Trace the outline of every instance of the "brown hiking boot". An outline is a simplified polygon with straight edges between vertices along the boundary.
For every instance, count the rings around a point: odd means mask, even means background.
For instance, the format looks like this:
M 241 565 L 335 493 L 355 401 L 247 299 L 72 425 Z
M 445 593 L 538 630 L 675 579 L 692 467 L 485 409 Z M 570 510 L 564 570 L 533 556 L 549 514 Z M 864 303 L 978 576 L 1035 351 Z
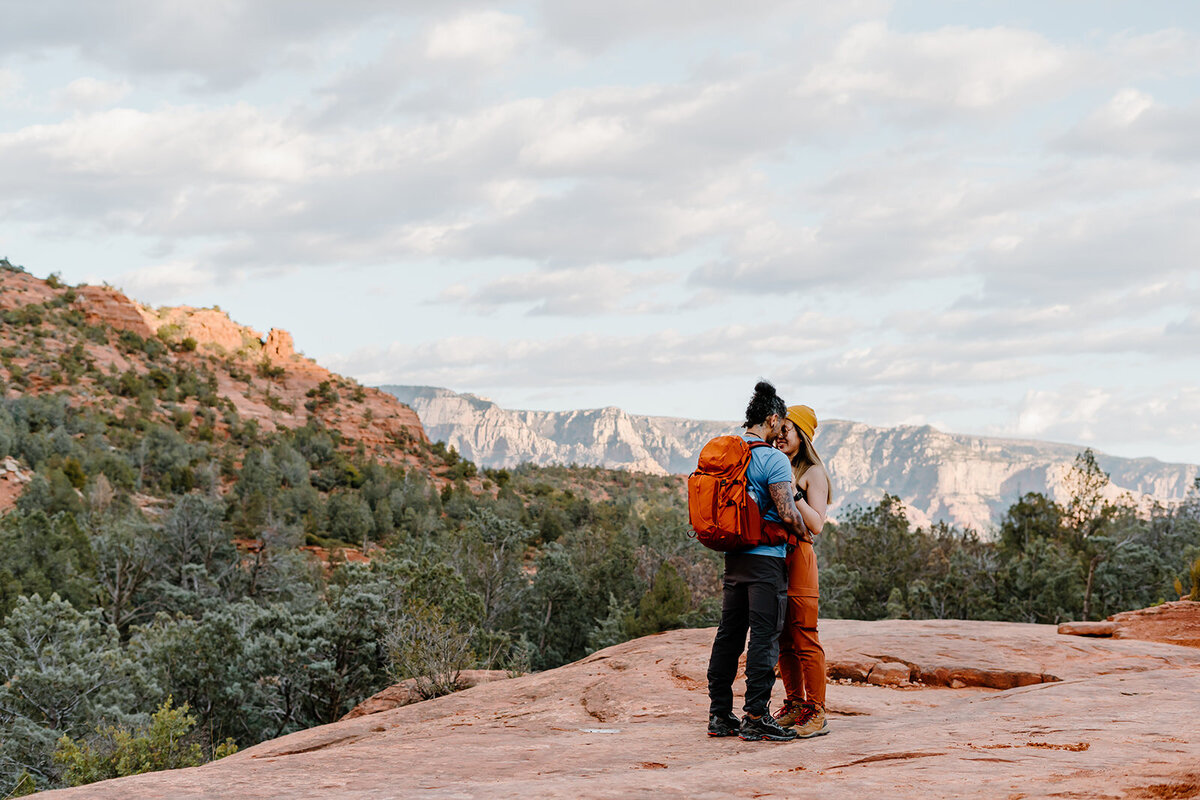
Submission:
M 776 723 L 782 727 L 791 727 L 802 722 L 812 713 L 809 706 L 804 703 L 793 703 L 786 700 L 779 710 L 774 715 Z
M 824 709 L 820 707 L 810 707 L 810 713 L 804 721 L 799 723 L 793 728 L 797 734 L 797 738 L 805 739 L 827 734 L 829 730 Z

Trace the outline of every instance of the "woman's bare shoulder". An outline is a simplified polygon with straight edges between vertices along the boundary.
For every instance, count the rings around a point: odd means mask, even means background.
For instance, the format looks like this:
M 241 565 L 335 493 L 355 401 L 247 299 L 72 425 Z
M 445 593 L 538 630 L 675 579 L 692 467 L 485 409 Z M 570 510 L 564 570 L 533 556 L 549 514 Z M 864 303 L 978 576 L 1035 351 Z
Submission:
M 815 481 L 825 484 L 829 484 L 829 477 L 824 466 L 820 464 L 814 464 L 805 471 L 800 480 L 800 484 L 806 488 L 813 485 Z

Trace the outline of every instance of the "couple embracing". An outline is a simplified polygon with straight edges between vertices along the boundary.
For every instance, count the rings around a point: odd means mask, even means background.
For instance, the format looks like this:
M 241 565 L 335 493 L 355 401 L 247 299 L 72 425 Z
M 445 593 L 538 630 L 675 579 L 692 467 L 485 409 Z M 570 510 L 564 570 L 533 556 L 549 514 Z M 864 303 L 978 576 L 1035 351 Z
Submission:
M 759 381 L 746 411 L 743 439 L 750 447 L 745 476 L 746 491 L 761 513 L 763 544 L 725 553 L 722 614 L 712 649 L 707 675 L 710 700 L 709 736 L 738 736 L 746 740 L 786 741 L 828 733 L 825 715 L 825 657 L 817 636 L 818 576 L 812 537 L 821 531 L 831 496 L 830 480 L 811 442 L 818 420 L 809 406 L 787 406 L 770 383 Z M 733 715 L 733 684 L 748 632 L 744 718 Z M 784 705 L 772 717 L 769 707 L 777 662 L 787 695 Z

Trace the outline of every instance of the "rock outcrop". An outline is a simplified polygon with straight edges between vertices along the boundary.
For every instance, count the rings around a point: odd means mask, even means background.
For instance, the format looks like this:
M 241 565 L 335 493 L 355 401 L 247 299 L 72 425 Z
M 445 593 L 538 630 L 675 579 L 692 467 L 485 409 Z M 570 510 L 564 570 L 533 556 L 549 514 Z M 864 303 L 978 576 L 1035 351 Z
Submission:
M 1057 630 L 1059 634 L 1147 640 L 1200 648 L 1200 601 L 1182 600 L 1175 602 L 1169 602 L 1143 609 L 1119 613 L 1099 622 L 1070 622 L 1059 625 Z
M 137 303 L 137 310 L 153 333 L 157 334 L 165 329 L 173 339 L 193 338 L 200 348 L 206 349 L 221 355 L 232 355 L 261 349 L 263 335 L 252 329 L 235 323 L 225 312 L 215 308 L 196 308 L 188 306 L 164 307 L 156 310 Z
M 33 473 L 23 469 L 17 461 L 11 457 L 6 456 L 0 463 L 0 514 L 15 506 L 17 500 L 27 484 L 32 480 Z
M 851 504 L 873 504 L 887 491 L 902 498 L 911 522 L 922 525 L 941 520 L 988 534 L 1014 500 L 1027 492 L 1042 492 L 1060 501 L 1069 495 L 1064 477 L 1081 446 L 944 433 L 929 426 L 882 428 L 841 420 L 822 420 L 815 440 L 835 484 L 834 516 Z M 688 474 L 695 468 L 698 451 L 711 437 L 736 431 L 736 423 L 634 415 L 617 408 L 556 412 L 507 410 L 484 398 L 432 387 L 383 386 L 388 391 L 416 410 L 431 439 L 442 440 L 482 467 L 505 467 L 524 462 L 595 465 L 661 474 Z M 1197 465 L 1167 464 L 1151 459 L 1127 459 L 1097 454 L 1098 463 L 1112 475 L 1107 497 L 1114 500 L 1127 493 L 1142 507 L 1181 500 L 1200 473 Z
M 381 691 L 359 704 L 342 717 L 342 721 L 386 711 L 425 701 L 418 691 L 416 679 L 410 678 Z M 459 673 L 456 684 L 457 690 L 461 691 L 482 684 L 500 680 L 511 679 L 512 675 L 502 670 L 464 670 Z
M 1144 609 L 1119 613 L 1108 618 L 1117 626 L 1113 636 L 1120 639 L 1139 639 L 1200 648 L 1200 601 L 1182 600 L 1162 604 Z
M 155 329 L 147 321 L 141 312 L 140 307 L 119 291 L 106 286 L 91 286 L 85 285 L 76 289 L 86 322 L 90 325 L 107 325 L 117 330 L 130 331 L 144 338 L 154 335 Z
M 264 357 L 273 364 L 285 364 L 291 362 L 297 354 L 295 350 L 292 335 L 285 330 L 272 328 L 269 332 L 264 344 Z
M 513 798 L 746 797 L 893 798 L 1200 797 L 1200 649 L 1145 641 L 1062 637 L 1053 626 L 949 621 L 825 621 L 820 626 L 832 664 L 867 659 L 925 673 L 945 667 L 1051 675 L 1059 679 L 998 690 L 974 685 L 953 689 L 912 682 L 893 685 L 837 681 L 829 687 L 830 735 L 783 745 L 708 738 L 704 733 L 707 705 L 705 670 L 713 630 L 676 631 L 627 642 L 556 670 L 474 687 L 460 693 L 295 733 L 199 768 L 148 774 L 50 793 L 52 797 L 138 800 L 142 798 L 461 797 Z
M 1057 629 L 1059 634 L 1098 637 L 1110 637 L 1117 631 L 1117 625 L 1110 621 L 1073 621 L 1060 624 Z

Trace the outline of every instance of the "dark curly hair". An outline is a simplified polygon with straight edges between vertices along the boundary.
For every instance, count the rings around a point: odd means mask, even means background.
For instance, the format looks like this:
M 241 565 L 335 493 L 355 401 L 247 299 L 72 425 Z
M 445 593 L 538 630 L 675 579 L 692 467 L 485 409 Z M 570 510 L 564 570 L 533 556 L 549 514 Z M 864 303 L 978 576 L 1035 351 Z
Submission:
M 787 414 L 787 406 L 783 399 L 779 397 L 774 386 L 769 381 L 761 380 L 755 386 L 754 393 L 746 409 L 744 427 L 749 428 L 761 424 L 773 413 L 785 418 Z

